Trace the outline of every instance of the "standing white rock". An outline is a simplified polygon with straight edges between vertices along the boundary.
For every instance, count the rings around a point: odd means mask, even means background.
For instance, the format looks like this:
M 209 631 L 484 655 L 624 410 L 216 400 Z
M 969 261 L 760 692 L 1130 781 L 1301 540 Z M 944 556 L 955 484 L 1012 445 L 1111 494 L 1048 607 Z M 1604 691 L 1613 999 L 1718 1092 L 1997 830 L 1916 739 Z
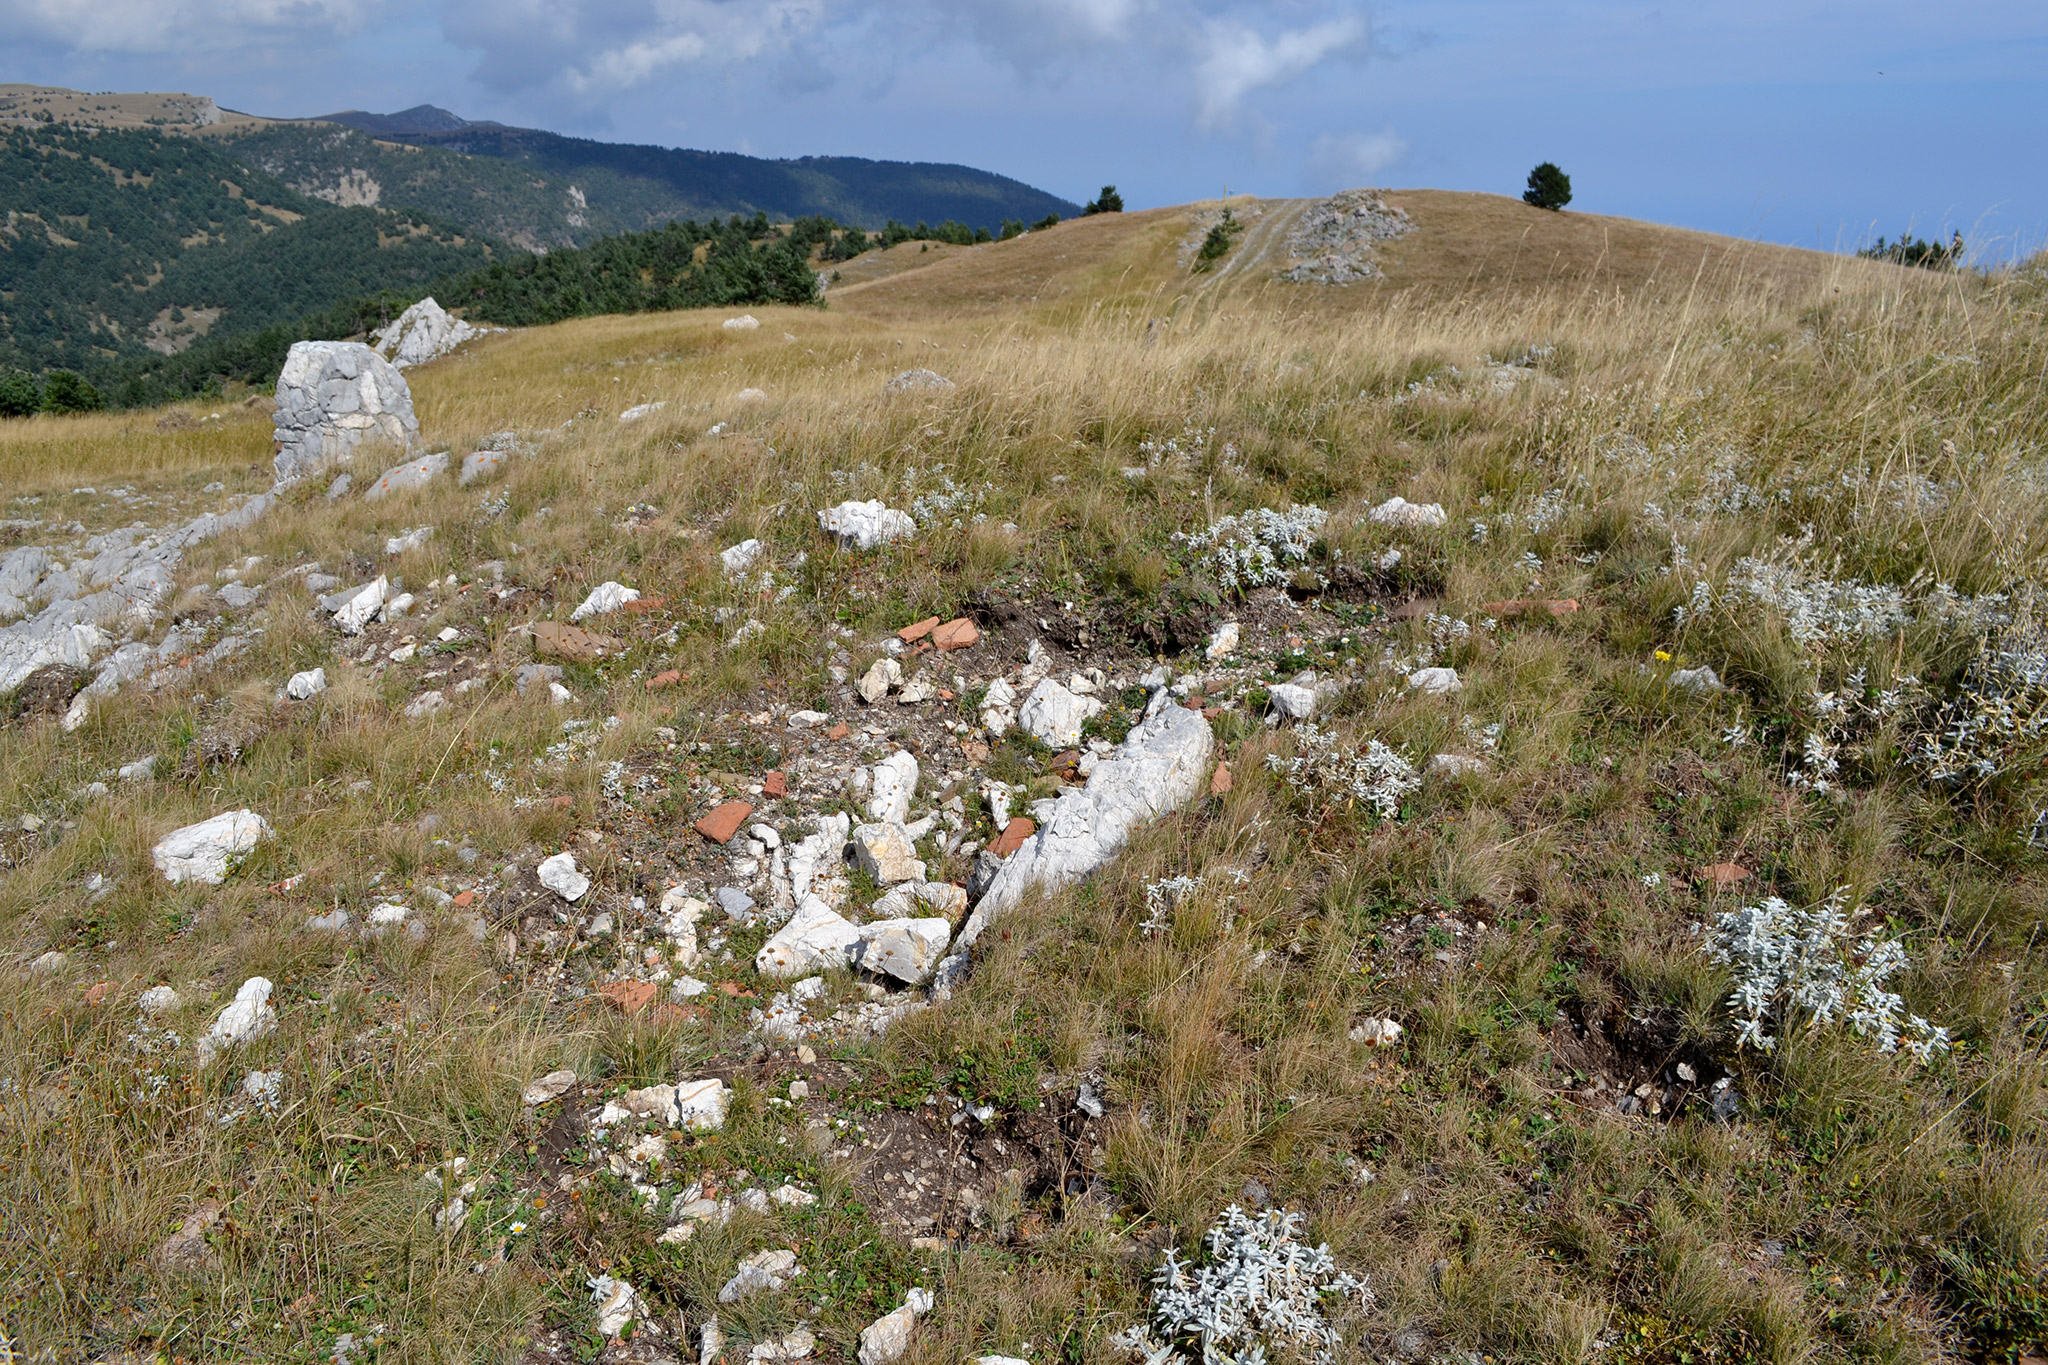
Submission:
M 611 613 L 640 598 L 641 594 L 637 590 L 614 581 L 606 581 L 590 592 L 584 601 L 571 614 L 571 622 L 583 620 L 591 616 Z
M 1425 529 L 1441 527 L 1447 523 L 1447 514 L 1440 504 L 1412 504 L 1397 495 L 1369 511 L 1367 519 L 1374 524 L 1404 529 Z
M 721 1080 L 710 1078 L 695 1081 L 679 1082 L 675 1088 L 675 1123 L 688 1131 L 715 1131 L 723 1128 L 726 1121 L 731 1093 Z
M 1291 684 L 1277 684 L 1268 689 L 1271 707 L 1276 715 L 1290 719 L 1305 720 L 1313 716 L 1317 700 L 1315 691 L 1310 687 Z
M 888 507 L 878 499 L 865 502 L 847 501 L 818 513 L 821 529 L 838 540 L 842 547 L 869 550 L 885 543 L 914 536 L 917 528 L 910 514 Z
M 900 823 L 878 822 L 855 827 L 852 832 L 851 840 L 857 865 L 877 884 L 888 886 L 903 882 L 922 882 L 926 880 L 926 864 L 916 857 L 915 845 L 906 827 Z
M 296 673 L 288 680 L 284 688 L 284 696 L 292 700 L 307 700 L 325 691 L 329 686 L 323 667 Z
M 291 484 L 331 461 L 349 461 L 365 444 L 386 444 L 404 450 L 417 438 L 418 424 L 407 382 L 395 367 L 365 344 L 339 341 L 304 341 L 291 346 L 276 386 L 274 475 L 279 484 Z
M 885 385 L 885 392 L 892 396 L 910 393 L 936 394 L 954 390 L 954 382 L 927 368 L 916 368 L 901 372 L 891 378 Z
M 271 980 L 258 976 L 246 979 L 231 1003 L 222 1009 L 196 1046 L 199 1065 L 204 1067 L 225 1048 L 265 1036 L 276 1027 L 277 1015 L 269 1000 L 274 988 Z
M 1038 684 L 1019 711 L 1019 724 L 1033 737 L 1056 749 L 1069 748 L 1079 743 L 1084 722 L 1102 712 L 1104 704 L 1095 699 L 1077 696 L 1055 680 L 1048 678 Z
M 451 316 L 430 296 L 410 306 L 392 323 L 372 333 L 378 351 L 389 358 L 397 368 L 402 369 L 438 358 L 476 335 L 478 331 L 466 322 Z
M 1212 663 L 1219 662 L 1235 653 L 1239 647 L 1241 638 L 1241 627 L 1237 621 L 1226 621 L 1214 631 L 1205 648 L 1205 657 Z
M 891 1365 L 903 1356 L 908 1349 L 917 1318 L 930 1311 L 934 1303 L 932 1291 L 919 1287 L 908 1290 L 904 1304 L 871 1324 L 861 1332 L 858 1354 L 860 1365 Z
M 546 1074 L 527 1084 L 522 1090 L 521 1099 L 525 1105 L 536 1106 L 548 1103 L 559 1098 L 577 1083 L 578 1077 L 576 1071 L 563 1069 Z
M 581 898 L 590 888 L 590 879 L 579 870 L 572 854 L 566 851 L 545 859 L 536 866 L 536 875 L 541 884 L 569 903 Z
M 785 979 L 846 965 L 862 931 L 815 896 L 806 897 L 789 922 L 768 939 L 756 955 L 755 966 L 762 975 Z
M 264 817 L 248 809 L 221 813 L 204 821 L 175 830 L 158 841 L 152 852 L 153 862 L 168 882 L 179 883 L 194 881 L 216 886 L 225 879 L 232 860 L 248 854 L 272 831 Z
M 886 697 L 891 688 L 900 686 L 904 678 L 901 664 L 893 657 L 882 657 L 874 661 L 859 680 L 856 689 L 863 701 L 871 705 L 879 703 Z
M 899 750 L 872 767 L 870 775 L 870 796 L 866 805 L 871 819 L 881 823 L 907 824 L 911 802 L 919 780 L 920 769 L 917 759 L 907 751 Z

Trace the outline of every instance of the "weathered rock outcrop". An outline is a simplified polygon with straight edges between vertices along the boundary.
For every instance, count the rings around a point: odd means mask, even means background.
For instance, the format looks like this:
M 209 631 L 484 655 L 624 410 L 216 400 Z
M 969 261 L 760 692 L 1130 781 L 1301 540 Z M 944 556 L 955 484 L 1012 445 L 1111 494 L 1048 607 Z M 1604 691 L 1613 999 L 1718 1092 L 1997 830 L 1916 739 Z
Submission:
M 377 351 L 401 369 L 438 358 L 478 334 L 477 328 L 449 314 L 430 296 L 410 306 L 391 324 L 373 333 Z
M 1202 790 L 1214 748 L 1213 732 L 1199 712 L 1169 704 L 1163 693 L 1155 695 L 1151 716 L 1132 731 L 1114 754 L 1096 767 L 1084 788 L 1065 788 L 1045 821 L 1005 862 L 960 933 L 953 950 L 958 954 L 971 946 L 994 917 L 1020 901 L 1033 888 L 1053 889 L 1074 882 L 1112 859 L 1139 826 L 1183 804 Z
M 290 484 L 331 462 L 352 460 L 358 448 L 371 443 L 407 449 L 417 437 L 418 426 L 408 385 L 398 370 L 366 344 L 350 342 L 310 341 L 292 345 L 276 388 L 274 472 L 279 484 Z

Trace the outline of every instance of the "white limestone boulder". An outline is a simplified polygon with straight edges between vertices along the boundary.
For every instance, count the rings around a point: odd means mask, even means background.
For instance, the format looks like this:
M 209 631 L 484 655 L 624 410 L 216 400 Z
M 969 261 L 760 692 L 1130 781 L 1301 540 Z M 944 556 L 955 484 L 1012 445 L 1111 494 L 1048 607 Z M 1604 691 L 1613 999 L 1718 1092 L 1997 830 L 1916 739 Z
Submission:
M 1369 511 L 1366 519 L 1373 524 L 1401 529 L 1431 529 L 1445 526 L 1448 515 L 1440 504 L 1416 504 L 1408 502 L 1400 496 L 1394 496 Z
M 756 970 L 765 976 L 786 979 L 848 965 L 854 947 L 861 941 L 861 930 L 814 896 L 805 898 L 789 921 L 763 944 L 755 959 Z
M 952 935 L 953 925 L 948 919 L 933 917 L 876 920 L 860 927 L 861 938 L 853 954 L 855 965 L 878 975 L 887 975 L 907 984 L 918 985 L 928 980 L 945 954 Z
M 274 988 L 271 980 L 259 976 L 246 979 L 232 1002 L 221 1010 L 205 1034 L 196 1043 L 198 1064 L 203 1067 L 226 1049 L 267 1035 L 276 1028 L 277 1016 L 269 1001 Z
M 1138 827 L 1189 801 L 1205 789 L 1214 750 L 1213 732 L 1200 713 L 1168 703 L 1165 693 L 1157 693 L 1146 718 L 1111 755 L 1097 765 L 1083 788 L 1065 788 L 1055 801 L 1034 807 L 1047 817 L 1002 866 L 959 935 L 954 951 L 969 949 L 993 918 L 1020 901 L 1033 888 L 1053 889 L 1082 878 L 1114 857 Z
M 364 490 L 363 499 L 373 501 L 399 493 L 424 489 L 448 471 L 449 457 L 445 452 L 436 452 L 408 460 L 385 470 Z
M 888 507 L 879 500 L 862 502 L 850 500 L 818 513 L 820 528 L 836 539 L 842 547 L 867 551 L 889 542 L 913 537 L 918 527 L 908 513 Z
M 922 882 L 926 880 L 926 864 L 916 857 L 915 845 L 904 825 L 892 822 L 878 822 L 855 827 L 852 832 L 851 841 L 857 865 L 877 884 L 889 887 L 904 882 Z
M 254 811 L 243 809 L 223 813 L 163 836 L 151 851 L 154 864 L 166 880 L 175 884 L 190 882 L 217 885 L 224 881 L 233 861 L 248 854 L 272 831 L 266 820 Z
M 379 354 L 389 359 L 396 368 L 403 369 L 439 358 L 478 334 L 477 328 L 447 313 L 430 295 L 410 306 L 392 323 L 372 333 Z
M 1048 678 L 1038 683 L 1019 710 L 1018 722 L 1025 731 L 1041 742 L 1056 749 L 1071 748 L 1080 742 L 1083 724 L 1103 711 L 1103 703 L 1093 698 L 1078 696 L 1055 680 Z
M 919 780 L 920 769 L 917 759 L 907 751 L 899 750 L 872 767 L 870 774 L 870 795 L 866 806 L 872 821 L 907 825 L 911 802 Z
M 340 341 L 303 341 L 291 346 L 276 387 L 274 474 L 279 485 L 289 485 L 330 463 L 351 461 L 360 448 L 379 445 L 405 449 L 417 439 L 418 425 L 409 388 L 399 370 L 366 344 Z

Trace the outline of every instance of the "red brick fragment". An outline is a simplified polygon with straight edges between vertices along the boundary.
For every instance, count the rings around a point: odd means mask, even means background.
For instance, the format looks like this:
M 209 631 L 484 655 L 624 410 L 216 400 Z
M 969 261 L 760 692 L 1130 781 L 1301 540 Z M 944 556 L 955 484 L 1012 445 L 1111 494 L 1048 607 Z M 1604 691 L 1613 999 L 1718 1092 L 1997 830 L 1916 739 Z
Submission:
M 654 1002 L 658 994 L 658 987 L 655 983 L 639 981 L 625 981 L 602 985 L 597 992 L 600 998 L 624 1015 L 634 1015 L 643 1012 Z
M 107 997 L 111 989 L 111 984 L 104 980 L 96 983 L 85 993 L 84 1003 L 90 1006 L 95 1006 L 103 1002 Z
M 1227 763 L 1219 762 L 1213 773 L 1209 788 L 1209 792 L 1212 797 L 1219 797 L 1231 791 L 1233 786 L 1233 778 Z
M 896 634 L 906 644 L 922 639 L 940 625 L 940 617 L 932 616 L 900 629 Z
M 1027 817 L 1012 817 L 1006 826 L 989 845 L 989 851 L 999 858 L 1005 858 L 1016 851 L 1029 838 L 1035 833 L 1035 823 Z
M 707 839 L 720 844 L 727 843 L 735 836 L 744 822 L 753 812 L 753 807 L 747 802 L 734 800 L 721 804 L 696 822 L 694 828 Z
M 569 809 L 573 804 L 573 798 L 566 794 L 550 797 L 546 804 L 554 809 Z
M 771 771 L 764 775 L 762 784 L 764 796 L 771 798 L 781 798 L 787 796 L 788 792 L 786 776 L 782 771 Z
M 850 726 L 842 721 L 826 733 L 826 739 L 835 741 L 844 740 L 851 734 Z
M 644 596 L 630 601 L 624 604 L 624 610 L 633 614 L 646 614 L 664 607 L 669 599 L 665 596 Z
M 1710 884 L 1715 891 L 1725 891 L 1748 879 L 1751 874 L 1749 870 L 1734 862 L 1724 862 L 1701 867 L 1697 872 L 1698 879 Z
M 474 904 L 476 897 L 474 890 L 465 890 L 454 897 L 451 902 L 451 907 L 459 909 L 465 909 Z
M 978 629 L 970 619 L 962 617 L 948 622 L 935 628 L 932 634 L 932 641 L 940 651 L 951 651 L 968 648 L 978 643 L 981 637 Z
M 644 686 L 646 691 L 651 691 L 675 685 L 682 680 L 682 673 L 674 668 L 660 672 L 646 680 Z

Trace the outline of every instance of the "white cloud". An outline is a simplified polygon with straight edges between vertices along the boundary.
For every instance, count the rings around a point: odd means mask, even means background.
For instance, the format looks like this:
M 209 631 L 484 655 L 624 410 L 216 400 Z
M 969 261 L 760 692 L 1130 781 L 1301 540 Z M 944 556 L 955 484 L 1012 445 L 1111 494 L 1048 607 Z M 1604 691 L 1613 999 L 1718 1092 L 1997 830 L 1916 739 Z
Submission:
M 1406 155 L 1410 144 L 1389 127 L 1379 132 L 1326 133 L 1317 137 L 1310 148 L 1308 163 L 1318 180 L 1337 187 L 1350 188 L 1373 183 L 1380 173 Z
M 257 45 L 289 32 L 308 36 L 345 35 L 359 30 L 378 17 L 382 6 L 373 0 L 0 0 L 0 29 L 11 41 L 40 40 L 84 52 L 127 53 L 214 51 Z
M 1370 34 L 1362 16 L 1347 13 L 1305 28 L 1284 30 L 1270 41 L 1242 21 L 1218 18 L 1204 23 L 1195 75 L 1200 120 L 1205 127 L 1220 128 L 1233 121 L 1245 97 L 1258 90 L 1288 83 L 1333 57 L 1364 55 Z

